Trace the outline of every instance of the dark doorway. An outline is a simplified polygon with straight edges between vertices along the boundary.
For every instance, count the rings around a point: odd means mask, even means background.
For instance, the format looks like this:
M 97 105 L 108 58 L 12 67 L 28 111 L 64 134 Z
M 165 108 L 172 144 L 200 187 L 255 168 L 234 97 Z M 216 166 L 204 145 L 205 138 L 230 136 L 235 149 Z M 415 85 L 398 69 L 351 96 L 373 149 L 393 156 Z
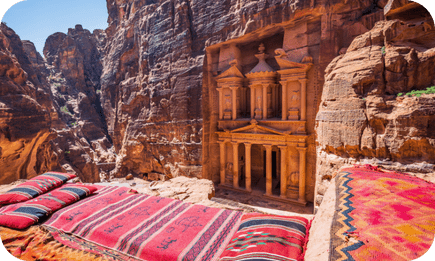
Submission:
M 275 179 L 277 178 L 277 164 L 276 166 L 277 153 L 276 151 L 272 151 L 272 178 Z M 263 156 L 263 177 L 266 177 L 266 151 L 264 151 Z

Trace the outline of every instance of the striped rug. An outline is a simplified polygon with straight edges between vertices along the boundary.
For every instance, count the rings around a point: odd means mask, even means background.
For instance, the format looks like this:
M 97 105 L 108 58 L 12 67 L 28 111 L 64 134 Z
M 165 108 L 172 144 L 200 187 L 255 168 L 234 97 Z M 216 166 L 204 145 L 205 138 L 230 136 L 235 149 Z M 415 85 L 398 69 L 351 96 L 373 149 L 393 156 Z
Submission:
M 135 257 L 150 261 L 157 260 L 217 260 L 232 236 L 238 228 L 242 214 L 242 212 L 207 207 L 199 205 L 193 205 L 177 200 L 140 194 L 128 193 L 129 189 L 124 187 L 104 187 L 93 196 L 56 212 L 44 225 L 75 235 L 89 241 L 129 255 Z

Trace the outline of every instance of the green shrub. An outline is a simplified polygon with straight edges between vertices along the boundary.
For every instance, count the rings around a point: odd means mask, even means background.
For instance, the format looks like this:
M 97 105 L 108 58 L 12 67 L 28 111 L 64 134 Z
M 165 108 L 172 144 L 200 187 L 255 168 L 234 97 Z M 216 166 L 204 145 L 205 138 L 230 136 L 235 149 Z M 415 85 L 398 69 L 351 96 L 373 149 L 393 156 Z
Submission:
M 61 111 L 71 116 L 73 116 L 73 115 L 68 109 L 66 105 L 62 107 L 61 106 Z
M 385 52 L 386 47 L 384 45 L 381 49 L 382 54 L 386 54 L 386 50 Z
M 416 96 L 414 97 L 419 97 L 423 94 L 435 94 L 435 86 L 430 86 L 432 87 L 429 87 L 424 90 L 413 90 L 405 94 L 405 95 L 409 97 Z M 403 95 L 403 93 L 398 93 L 397 96 L 399 97 Z

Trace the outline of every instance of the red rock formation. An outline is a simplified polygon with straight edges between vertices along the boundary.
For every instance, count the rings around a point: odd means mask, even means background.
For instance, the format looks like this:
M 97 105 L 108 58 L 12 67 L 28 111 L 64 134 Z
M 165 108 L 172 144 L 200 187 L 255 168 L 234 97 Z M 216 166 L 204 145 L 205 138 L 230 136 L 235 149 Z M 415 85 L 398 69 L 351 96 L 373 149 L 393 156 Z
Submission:
M 100 77 L 101 73 L 100 50 L 105 38 L 103 30 L 96 30 L 93 35 L 79 26 L 70 30 L 68 35 L 59 33 L 49 37 L 45 50 L 48 60 L 48 65 L 31 42 L 22 40 L 9 28 L 3 23 L 0 28 L 0 60 L 2 65 L 0 71 L 0 165 L 2 172 L 0 183 L 6 183 L 22 178 L 30 178 L 49 170 L 76 172 L 83 181 L 95 182 L 100 180 L 98 163 L 110 163 L 103 165 L 106 171 L 114 167 L 114 156 L 111 150 L 112 145 L 108 136 L 103 113 L 99 101 Z
M 69 29 L 68 34 L 56 33 L 48 37 L 44 49 L 44 54 L 47 60 L 47 67 L 50 71 L 48 78 L 53 96 L 54 103 L 62 120 L 63 125 L 57 127 L 58 138 L 53 141 L 54 145 L 65 162 L 63 167 L 78 172 L 82 180 L 89 182 L 100 181 L 100 171 L 99 164 L 114 166 L 114 156 L 111 150 L 111 139 L 108 135 L 105 119 L 100 102 L 100 77 L 102 72 L 101 57 L 101 51 L 105 42 L 105 33 L 101 30 L 95 30 L 92 34 L 87 30 L 83 29 L 81 25 L 76 25 L 74 29 Z M 104 179 L 106 173 L 101 173 Z M 105 171 L 110 170 L 104 167 Z
M 312 74 L 318 87 L 317 99 L 312 102 L 313 109 L 309 111 L 308 116 L 313 123 L 319 102 L 324 69 L 343 47 L 347 47 L 356 36 L 369 30 L 375 22 L 384 17 L 381 9 L 385 3 L 369 1 L 264 1 L 187 1 L 183 0 L 167 1 L 120 1 L 108 0 L 109 27 L 106 31 L 107 37 L 106 53 L 103 59 L 102 92 L 102 102 L 108 125 L 116 150 L 119 154 L 118 169 L 121 176 L 131 172 L 139 174 L 153 171 L 167 174 L 196 176 L 217 180 L 219 147 L 214 139 L 216 128 L 216 116 L 210 101 L 214 97 L 207 79 L 214 76 L 207 69 L 206 47 L 241 37 L 248 42 L 262 36 L 282 32 L 282 28 L 274 29 L 273 25 L 309 16 L 319 17 L 318 26 L 311 29 L 318 38 L 311 38 L 309 45 L 315 45 L 315 67 Z M 314 195 L 314 166 L 309 171 L 310 188 L 308 193 Z M 307 152 L 311 167 L 315 162 L 315 150 Z M 311 142 L 314 142 L 314 123 L 308 126 L 312 133 Z
M 34 46 L 27 42 L 23 44 L 14 31 L 2 23 L 0 27 L 0 112 L 0 167 L 2 171 L 0 178 L 0 183 L 7 183 L 19 179 L 30 178 L 45 170 L 55 167 L 58 163 L 52 156 L 49 141 L 55 137 L 50 130 L 52 120 L 57 117 L 51 102 L 49 89 L 39 71 L 38 56 L 29 57 L 25 51 L 33 52 Z
M 315 203 L 320 203 L 329 179 L 337 169 L 346 164 L 360 162 L 381 165 L 386 168 L 408 172 L 435 173 L 435 94 L 423 94 L 419 97 L 403 95 L 413 90 L 422 90 L 435 84 L 435 76 L 433 72 L 433 65 L 435 61 L 435 31 L 433 21 L 428 13 L 418 5 L 410 4 L 412 8 L 419 8 L 420 17 L 409 16 L 409 6 L 397 5 L 407 11 L 405 13 L 391 9 L 395 1 L 390 1 L 386 14 L 388 18 L 392 17 L 401 19 L 380 22 L 370 31 L 356 38 L 349 47 L 346 53 L 335 58 L 326 69 L 325 82 L 316 126 L 318 147 L 317 178 L 318 195 Z

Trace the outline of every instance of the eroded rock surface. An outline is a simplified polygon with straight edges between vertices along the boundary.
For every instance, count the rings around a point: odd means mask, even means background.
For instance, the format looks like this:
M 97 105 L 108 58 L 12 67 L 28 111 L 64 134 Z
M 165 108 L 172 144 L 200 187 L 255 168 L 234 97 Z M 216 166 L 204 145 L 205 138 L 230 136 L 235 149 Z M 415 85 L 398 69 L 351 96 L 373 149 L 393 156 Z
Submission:
M 49 143 L 55 136 L 50 130 L 52 122 L 57 116 L 51 101 L 51 95 L 49 87 L 40 70 L 41 61 L 34 51 L 34 46 L 28 42 L 22 43 L 20 38 L 16 35 L 14 31 L 2 23 L 0 27 L 0 150 L 0 166 L 1 170 L 0 183 L 4 184 L 20 179 L 30 178 L 45 170 L 53 168 L 59 163 L 51 156 L 51 147 Z M 28 56 L 26 51 L 33 52 L 34 56 Z
M 246 44 L 281 33 L 285 29 L 272 26 L 304 17 L 318 17 L 318 25 L 308 29 L 307 45 L 302 48 L 312 48 L 315 66 L 312 70 L 310 81 L 317 85 L 316 93 L 309 93 L 315 99 L 309 103 L 312 108 L 309 112 L 310 143 L 314 144 L 314 121 L 323 82 L 323 71 L 340 50 L 349 46 L 354 37 L 369 30 L 375 22 L 383 18 L 382 9 L 386 1 L 360 1 L 354 2 L 332 1 L 263 1 L 188 1 L 182 0 L 160 1 L 120 1 L 108 0 L 109 22 L 101 82 L 102 90 L 101 101 L 107 121 L 109 133 L 118 154 L 116 173 L 120 178 L 130 173 L 137 175 L 154 172 L 175 176 L 180 175 L 218 180 L 219 147 L 215 140 L 217 110 L 211 101 L 216 98 L 215 91 L 210 91 L 209 79 L 216 76 L 208 71 L 206 64 L 216 62 L 207 60 L 207 47 L 241 37 Z M 314 145 L 307 155 L 310 160 L 308 197 L 311 202 L 314 193 L 315 153 Z M 295 32 L 295 38 L 287 43 L 290 47 L 298 40 Z
M 74 29 L 70 28 L 67 34 L 61 33 L 56 33 L 48 37 L 44 49 L 44 53 L 47 62 L 46 67 L 49 72 L 47 76 L 53 96 L 53 102 L 57 110 L 62 123 L 56 127 L 57 137 L 53 142 L 64 169 L 78 173 L 82 180 L 88 182 L 96 182 L 109 177 L 109 172 L 115 165 L 115 156 L 112 149 L 111 139 L 107 132 L 106 122 L 100 102 L 101 89 L 100 80 L 102 69 L 102 52 L 105 42 L 105 33 L 101 30 L 95 30 L 91 33 L 80 25 L 76 25 Z
M 76 173 L 85 182 L 96 182 L 100 180 L 100 172 L 103 179 L 115 165 L 115 156 L 112 150 L 111 139 L 108 135 L 104 115 L 99 101 L 101 66 L 100 52 L 105 40 L 105 33 L 98 29 L 92 34 L 79 25 L 69 30 L 68 34 L 56 33 L 48 38 L 45 49 L 47 61 L 37 52 L 34 45 L 29 41 L 22 41 L 13 30 L 2 24 L 0 28 L 1 45 L 0 98 L 0 165 L 2 169 L 0 183 L 6 183 L 19 179 L 30 178 L 50 170 L 65 171 Z
M 421 17 L 416 20 L 393 20 L 380 22 L 370 31 L 356 38 L 349 47 L 346 53 L 335 58 L 326 69 L 325 83 L 322 96 L 322 101 L 317 118 L 317 192 L 316 204 L 320 204 L 329 180 L 337 170 L 345 164 L 351 164 L 359 162 L 371 163 L 389 169 L 410 172 L 430 173 L 435 174 L 435 94 L 423 94 L 411 97 L 405 94 L 413 90 L 422 90 L 435 85 L 435 76 L 433 72 L 433 65 L 435 61 L 435 32 L 432 18 Z

